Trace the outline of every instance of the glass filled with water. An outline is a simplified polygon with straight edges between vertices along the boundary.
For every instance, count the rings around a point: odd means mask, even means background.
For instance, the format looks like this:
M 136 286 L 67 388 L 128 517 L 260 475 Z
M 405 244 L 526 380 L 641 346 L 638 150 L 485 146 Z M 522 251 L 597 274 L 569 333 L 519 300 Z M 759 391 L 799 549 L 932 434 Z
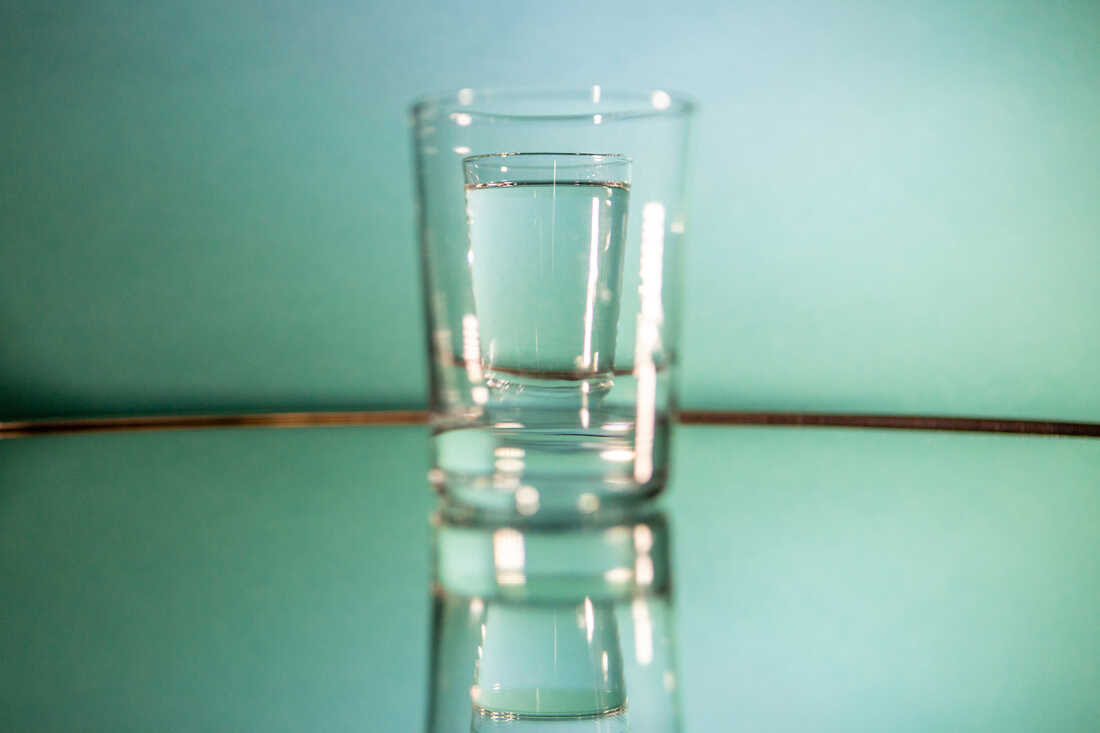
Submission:
M 528 405 L 528 422 L 541 422 L 536 411 L 568 412 L 549 418 L 549 424 L 563 428 L 562 418 L 586 428 L 583 410 L 595 396 L 607 392 L 613 384 L 616 337 L 629 201 L 629 160 L 617 155 L 565 154 L 502 154 L 476 156 L 464 159 L 467 231 L 475 312 L 469 317 L 469 329 L 478 342 L 478 359 L 484 370 L 486 391 L 479 394 L 488 405 Z

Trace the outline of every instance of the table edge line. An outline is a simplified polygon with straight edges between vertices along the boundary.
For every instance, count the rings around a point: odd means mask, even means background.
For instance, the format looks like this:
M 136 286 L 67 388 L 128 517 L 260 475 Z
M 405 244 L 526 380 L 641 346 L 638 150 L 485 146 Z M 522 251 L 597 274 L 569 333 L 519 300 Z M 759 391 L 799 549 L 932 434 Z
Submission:
M 168 415 L 0 421 L 0 439 L 92 432 L 124 432 L 162 430 L 185 430 L 242 427 L 287 427 L 392 426 L 427 424 L 431 420 L 427 410 L 361 410 L 357 411 L 319 411 L 181 415 Z M 1072 421 L 1033 420 L 992 417 L 958 417 L 925 415 L 815 412 L 683 410 L 679 412 L 678 421 L 686 425 L 805 427 L 829 427 L 990 433 L 1084 437 L 1100 437 L 1100 423 Z

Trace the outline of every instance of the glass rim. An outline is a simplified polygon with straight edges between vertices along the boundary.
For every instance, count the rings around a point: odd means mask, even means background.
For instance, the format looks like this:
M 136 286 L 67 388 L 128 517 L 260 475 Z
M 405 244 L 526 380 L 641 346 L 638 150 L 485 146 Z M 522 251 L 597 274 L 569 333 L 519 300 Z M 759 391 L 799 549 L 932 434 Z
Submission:
M 629 186 L 632 161 L 627 155 L 615 153 L 551 152 L 506 152 L 469 155 L 462 159 L 462 167 L 467 186 L 506 186 L 537 182 L 567 183 L 559 176 L 574 176 L 586 181 L 598 180 L 613 185 Z
M 534 151 L 530 152 L 498 152 L 469 155 L 461 159 L 463 168 L 483 161 L 487 162 L 493 159 L 533 159 L 537 157 L 550 158 L 570 158 L 579 160 L 576 165 L 566 167 L 588 167 L 594 165 L 630 165 L 633 161 L 628 155 L 616 153 L 560 152 L 544 151 Z M 579 159 L 586 159 L 589 163 L 581 163 Z M 519 167 L 545 167 L 532 165 Z
M 599 84 L 588 87 L 538 89 L 540 88 L 464 88 L 445 92 L 423 95 L 413 99 L 409 107 L 414 120 L 420 119 L 430 110 L 439 109 L 449 113 L 458 125 L 467 126 L 475 120 L 505 122 L 552 122 L 587 121 L 594 124 L 618 120 L 667 117 L 671 118 L 690 117 L 698 105 L 691 96 L 680 92 L 662 89 L 643 90 L 610 88 L 604 91 Z M 576 101 L 587 99 L 590 109 L 583 112 L 541 113 L 502 112 L 477 108 L 485 100 L 517 103 L 526 100 L 555 99 Z M 614 107 L 604 107 L 611 99 L 617 103 Z

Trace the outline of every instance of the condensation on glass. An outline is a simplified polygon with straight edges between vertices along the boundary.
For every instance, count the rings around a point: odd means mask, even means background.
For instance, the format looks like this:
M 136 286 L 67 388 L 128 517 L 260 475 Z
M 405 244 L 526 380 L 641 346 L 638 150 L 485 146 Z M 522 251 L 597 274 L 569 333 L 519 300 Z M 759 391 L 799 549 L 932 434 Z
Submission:
M 685 227 L 685 163 L 692 104 L 664 91 L 620 95 L 596 87 L 572 93 L 501 93 L 470 90 L 421 100 L 413 107 L 423 278 L 430 356 L 433 464 L 431 481 L 453 501 L 487 510 L 530 516 L 585 514 L 657 494 L 666 482 L 678 358 L 680 265 Z

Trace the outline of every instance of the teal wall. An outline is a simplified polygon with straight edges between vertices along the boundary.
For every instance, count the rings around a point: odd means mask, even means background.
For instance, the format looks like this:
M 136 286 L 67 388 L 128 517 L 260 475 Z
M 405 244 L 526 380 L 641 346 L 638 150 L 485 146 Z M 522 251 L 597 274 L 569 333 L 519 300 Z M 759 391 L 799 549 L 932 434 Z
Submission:
M 463 86 L 544 85 L 666 86 L 700 98 L 693 210 L 687 259 L 684 402 L 692 407 L 918 412 L 1100 420 L 1100 5 L 1094 2 L 920 2 L 586 3 L 264 2 L 2 2 L 0 33 L 0 417 L 255 409 L 349 408 L 423 405 L 425 376 L 405 106 L 413 94 Z

